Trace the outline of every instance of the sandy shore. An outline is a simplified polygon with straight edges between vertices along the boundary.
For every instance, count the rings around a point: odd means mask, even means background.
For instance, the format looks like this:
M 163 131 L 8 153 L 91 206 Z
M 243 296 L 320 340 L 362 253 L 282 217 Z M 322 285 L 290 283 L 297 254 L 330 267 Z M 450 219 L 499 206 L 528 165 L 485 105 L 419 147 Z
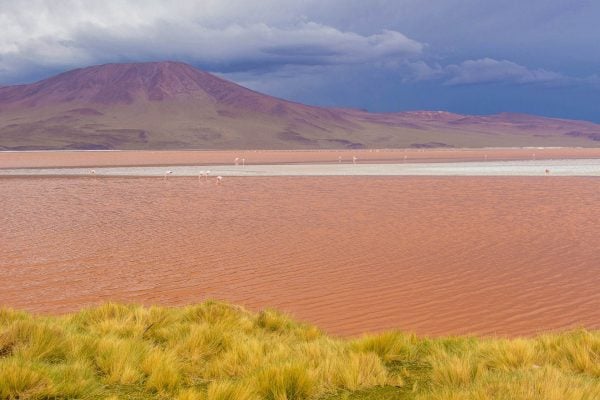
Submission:
M 486 161 L 519 160 L 572 159 L 581 158 L 585 159 L 600 158 L 600 148 L 491 148 L 487 149 L 439 149 L 359 150 L 273 151 L 260 150 L 254 151 L 48 151 L 0 152 L 0 168 L 43 168 L 66 167 L 135 166 L 168 165 L 233 165 L 235 158 L 244 159 L 246 164 L 336 163 L 342 158 L 342 163 L 351 163 L 353 157 L 358 157 L 359 162 L 377 163 Z
M 107 300 L 176 305 L 216 298 L 243 304 L 251 308 L 277 307 L 336 334 L 351 335 L 394 328 L 432 335 L 469 333 L 519 335 L 582 325 L 591 328 L 600 329 L 600 267 L 599 179 L 592 177 L 413 177 L 230 177 L 222 187 L 189 178 L 167 179 L 146 178 L 0 177 L 0 203 L 2 207 L 0 304 L 43 313 L 62 313 Z

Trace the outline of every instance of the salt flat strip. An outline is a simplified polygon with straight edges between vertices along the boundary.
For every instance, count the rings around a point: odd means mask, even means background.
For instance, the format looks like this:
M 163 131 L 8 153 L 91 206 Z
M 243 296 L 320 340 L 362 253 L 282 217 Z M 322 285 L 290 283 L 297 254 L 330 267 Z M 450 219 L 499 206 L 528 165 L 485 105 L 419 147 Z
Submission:
M 600 159 L 569 159 L 567 160 L 545 160 L 433 163 L 371 164 L 303 164 L 228 166 L 172 166 L 150 167 L 104 167 L 91 169 L 87 168 L 51 168 L 29 169 L 0 169 L 0 176 L 80 176 L 85 175 L 106 176 L 164 176 L 167 171 L 172 171 L 171 176 L 196 176 L 210 169 L 210 176 L 306 176 L 542 176 L 546 175 L 559 176 L 600 176 Z

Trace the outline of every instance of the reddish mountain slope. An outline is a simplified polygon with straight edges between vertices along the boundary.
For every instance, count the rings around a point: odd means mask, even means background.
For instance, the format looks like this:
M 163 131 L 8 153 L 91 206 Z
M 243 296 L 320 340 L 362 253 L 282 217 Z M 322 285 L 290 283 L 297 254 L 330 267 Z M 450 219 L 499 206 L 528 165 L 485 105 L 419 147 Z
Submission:
M 282 100 L 255 92 L 182 63 L 161 62 L 157 63 L 111 64 L 73 70 L 33 84 L 0 87 L 0 149 L 174 149 L 197 148 L 205 149 L 254 148 L 274 149 L 368 147 L 380 148 L 409 147 L 425 147 L 538 146 L 600 146 L 600 126 L 592 123 L 510 114 L 477 117 L 429 111 L 378 114 L 352 110 L 319 108 Z

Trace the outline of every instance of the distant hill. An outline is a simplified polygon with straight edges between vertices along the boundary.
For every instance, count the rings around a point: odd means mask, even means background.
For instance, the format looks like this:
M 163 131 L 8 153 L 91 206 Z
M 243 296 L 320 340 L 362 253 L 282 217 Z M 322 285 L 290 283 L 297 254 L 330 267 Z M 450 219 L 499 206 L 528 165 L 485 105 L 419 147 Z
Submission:
M 370 113 L 359 110 L 314 107 L 284 100 L 253 91 L 182 63 L 174 62 L 110 64 L 73 70 L 33 84 L 0 87 L 0 150 L 57 149 L 278 149 L 448 147 L 576 146 L 591 147 L 600 146 L 600 125 L 589 122 L 557 119 L 517 114 L 502 114 L 486 116 L 468 116 L 436 111 L 425 111 L 390 113 Z

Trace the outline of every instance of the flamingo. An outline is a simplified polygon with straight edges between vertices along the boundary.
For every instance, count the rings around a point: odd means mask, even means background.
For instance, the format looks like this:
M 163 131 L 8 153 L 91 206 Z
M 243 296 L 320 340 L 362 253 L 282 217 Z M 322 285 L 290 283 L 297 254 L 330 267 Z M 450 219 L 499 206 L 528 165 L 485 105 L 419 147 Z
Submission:
M 245 166 L 245 158 L 242 158 L 242 166 Z
M 210 174 L 210 172 L 212 171 L 208 170 L 206 171 L 204 177 L 205 175 L 205 180 L 208 180 L 208 178 Z
M 90 169 L 90 174 L 93 175 L 97 174 L 96 173 L 96 172 L 93 168 L 91 171 Z
M 221 185 L 222 183 L 223 177 L 221 176 L 217 176 L 216 181 L 216 185 Z
M 234 160 L 234 164 L 237 166 L 239 163 L 239 159 L 237 156 Z
M 202 180 L 200 179 L 204 176 L 204 172 L 203 170 L 199 172 L 198 177 L 198 181 Z
M 342 161 L 342 157 L 340 156 L 338 156 L 338 163 L 341 163 Z
M 166 180 L 169 175 L 173 174 L 173 171 L 171 170 L 167 170 L 169 171 L 166 171 L 164 175 L 164 179 Z
M 353 156 L 353 164 L 356 164 L 356 161 L 359 159 L 355 156 Z

